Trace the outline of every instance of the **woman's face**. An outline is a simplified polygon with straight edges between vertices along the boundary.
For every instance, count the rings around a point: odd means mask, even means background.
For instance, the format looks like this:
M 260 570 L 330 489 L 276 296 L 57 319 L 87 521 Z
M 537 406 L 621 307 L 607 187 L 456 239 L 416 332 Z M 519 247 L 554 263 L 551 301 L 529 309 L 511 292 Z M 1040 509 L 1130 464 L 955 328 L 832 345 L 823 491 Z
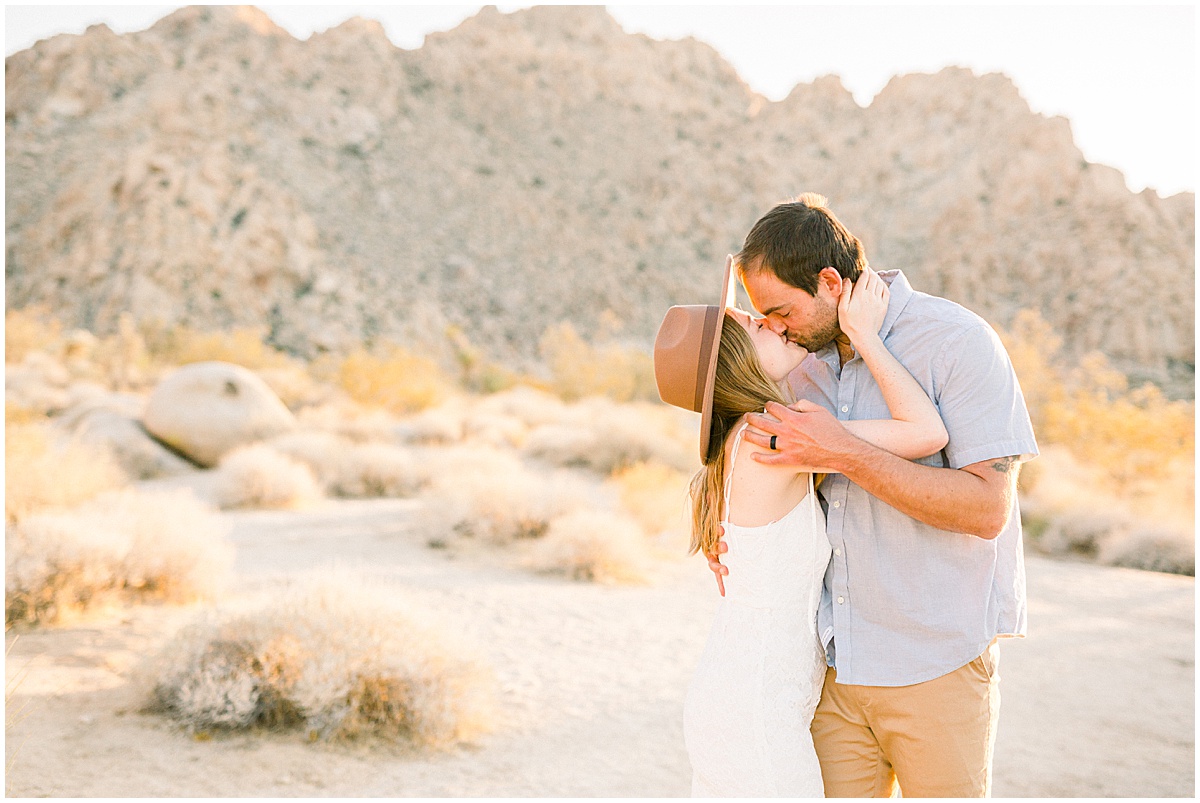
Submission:
M 771 379 L 781 383 L 805 358 L 809 353 L 804 347 L 790 341 L 783 335 L 777 334 L 767 327 L 765 319 L 752 317 L 742 310 L 730 309 L 729 312 L 749 335 L 764 370 Z

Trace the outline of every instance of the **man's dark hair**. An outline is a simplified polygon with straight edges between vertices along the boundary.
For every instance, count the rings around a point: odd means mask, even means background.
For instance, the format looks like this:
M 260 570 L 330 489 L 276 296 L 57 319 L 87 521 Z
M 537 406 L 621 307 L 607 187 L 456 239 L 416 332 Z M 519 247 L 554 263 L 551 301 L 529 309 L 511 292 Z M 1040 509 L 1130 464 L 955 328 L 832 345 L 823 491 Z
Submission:
M 801 289 L 814 297 L 817 292 L 817 276 L 824 267 L 834 267 L 842 277 L 854 281 L 867 265 L 865 250 L 859 240 L 851 234 L 826 206 L 827 198 L 815 193 L 804 193 L 792 201 L 777 205 L 757 221 L 746 237 L 743 247 L 734 259 L 742 273 L 768 270 L 784 283 Z

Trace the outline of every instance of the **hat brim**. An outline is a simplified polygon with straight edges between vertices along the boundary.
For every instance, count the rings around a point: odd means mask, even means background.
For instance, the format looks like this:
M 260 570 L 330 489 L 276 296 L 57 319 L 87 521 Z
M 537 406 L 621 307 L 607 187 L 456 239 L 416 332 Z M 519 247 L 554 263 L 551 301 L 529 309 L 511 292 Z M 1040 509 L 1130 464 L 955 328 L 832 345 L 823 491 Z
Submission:
M 721 293 L 717 307 L 717 317 L 714 330 L 709 339 L 709 355 L 701 411 L 700 440 L 699 447 L 702 462 L 706 460 L 710 441 L 715 383 L 715 371 L 723 327 L 723 322 L 726 309 L 734 306 L 736 301 L 736 286 L 734 282 L 733 259 L 730 254 L 726 262 Z

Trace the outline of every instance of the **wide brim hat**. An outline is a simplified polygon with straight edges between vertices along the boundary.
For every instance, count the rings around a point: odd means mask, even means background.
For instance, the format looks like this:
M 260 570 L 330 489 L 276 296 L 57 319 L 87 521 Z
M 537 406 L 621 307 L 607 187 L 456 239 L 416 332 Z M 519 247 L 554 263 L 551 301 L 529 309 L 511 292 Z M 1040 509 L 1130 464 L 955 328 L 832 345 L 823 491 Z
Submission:
M 709 445 L 716 366 L 722 331 L 725 310 L 735 305 L 736 287 L 733 278 L 733 258 L 729 255 L 726 262 L 721 294 L 717 305 L 677 305 L 668 310 L 658 330 L 654 347 L 654 366 L 656 383 L 660 397 L 666 403 L 701 414 L 699 449 L 702 461 L 706 459 Z

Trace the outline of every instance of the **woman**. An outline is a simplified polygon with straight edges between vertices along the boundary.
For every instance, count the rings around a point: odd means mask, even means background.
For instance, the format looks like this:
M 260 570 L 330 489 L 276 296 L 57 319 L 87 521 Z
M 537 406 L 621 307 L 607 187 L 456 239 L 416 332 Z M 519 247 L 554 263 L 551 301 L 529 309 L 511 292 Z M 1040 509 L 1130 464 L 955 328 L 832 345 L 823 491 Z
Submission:
M 760 447 L 743 440 L 746 413 L 763 411 L 768 400 L 788 404 L 784 380 L 808 356 L 804 348 L 769 330 L 762 321 L 731 307 L 732 269 L 727 263 L 722 306 L 673 307 L 662 322 L 655 346 L 656 378 L 663 401 L 701 412 L 701 454 L 705 465 L 692 481 L 693 527 L 691 552 L 713 552 L 722 528 L 728 551 L 722 559 L 731 569 L 708 639 L 688 692 L 684 720 L 685 737 L 693 769 L 693 796 L 823 796 L 821 772 L 809 731 L 825 675 L 825 662 L 815 629 L 823 579 L 831 551 L 814 488 L 816 467 L 802 469 L 765 465 L 750 458 Z M 853 285 L 846 280 L 838 305 L 839 324 L 880 385 L 893 420 L 843 422 L 853 434 L 905 458 L 933 455 L 947 443 L 947 434 L 934 406 L 920 387 L 887 350 L 878 334 L 887 310 L 888 288 L 870 269 Z

